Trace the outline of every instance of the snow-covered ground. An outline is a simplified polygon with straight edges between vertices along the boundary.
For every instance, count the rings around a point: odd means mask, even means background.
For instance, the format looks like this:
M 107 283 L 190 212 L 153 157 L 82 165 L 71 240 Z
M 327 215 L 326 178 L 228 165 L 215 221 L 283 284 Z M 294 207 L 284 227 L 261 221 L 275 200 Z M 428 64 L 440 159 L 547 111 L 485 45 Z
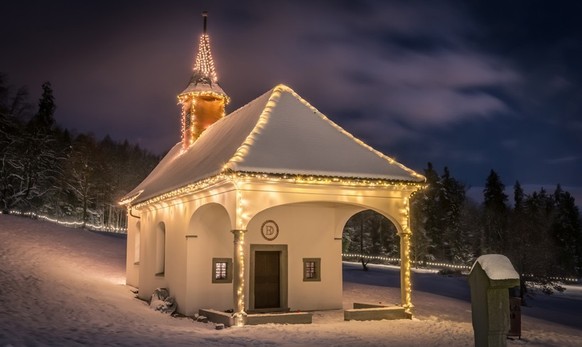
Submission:
M 149 309 L 146 303 L 134 298 L 131 288 L 124 285 L 125 240 L 116 236 L 100 234 L 12 216 L 0 215 L 0 346 L 35 346 L 39 345 L 68 346 L 93 345 L 108 346 L 328 346 L 469 346 L 473 344 L 469 290 L 465 277 L 445 277 L 421 271 L 413 273 L 415 316 L 413 320 L 355 322 L 344 322 L 342 311 L 315 312 L 313 325 L 267 325 L 215 330 L 213 324 L 198 323 L 186 318 L 173 318 Z M 550 346 L 582 346 L 582 287 L 570 285 L 565 293 L 549 297 L 539 296 L 529 302 L 531 306 L 523 308 L 522 328 L 523 340 L 509 341 L 509 345 Z M 392 303 L 399 303 L 399 276 L 396 268 L 371 265 L 370 271 L 364 273 L 358 264 L 344 264 L 344 307 L 349 307 L 353 301 Z

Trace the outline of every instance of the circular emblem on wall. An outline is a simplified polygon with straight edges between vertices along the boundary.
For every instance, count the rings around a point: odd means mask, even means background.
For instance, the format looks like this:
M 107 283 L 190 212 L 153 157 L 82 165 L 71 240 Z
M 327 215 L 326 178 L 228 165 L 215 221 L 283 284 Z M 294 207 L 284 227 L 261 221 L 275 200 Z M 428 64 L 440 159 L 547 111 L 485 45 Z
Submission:
M 271 220 L 267 220 L 262 224 L 261 229 L 262 236 L 267 240 L 270 241 L 276 239 L 279 233 L 279 228 L 275 221 Z

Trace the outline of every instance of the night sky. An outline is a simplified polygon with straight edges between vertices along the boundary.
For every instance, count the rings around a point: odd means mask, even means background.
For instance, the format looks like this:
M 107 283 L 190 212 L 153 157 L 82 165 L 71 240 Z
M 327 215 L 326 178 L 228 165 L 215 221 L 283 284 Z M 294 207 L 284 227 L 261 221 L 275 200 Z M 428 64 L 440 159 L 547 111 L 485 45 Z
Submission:
M 220 84 L 233 100 L 226 110 L 230 113 L 280 83 L 285 83 L 339 125 L 367 143 L 421 173 L 430 160 L 441 173 L 444 166 L 468 186 L 482 186 L 491 168 L 497 171 L 508 188 L 518 179 L 522 184 L 575 187 L 582 187 L 582 1 L 229 1 L 18 1 L 0 4 L 0 70 L 14 87 L 28 86 L 32 102 L 36 105 L 44 80 L 52 83 L 57 105 L 56 120 L 64 128 L 136 143 L 161 155 L 180 139 L 180 112 L 176 97 L 188 83 L 202 26 L 201 11 L 209 10 L 208 29 Z

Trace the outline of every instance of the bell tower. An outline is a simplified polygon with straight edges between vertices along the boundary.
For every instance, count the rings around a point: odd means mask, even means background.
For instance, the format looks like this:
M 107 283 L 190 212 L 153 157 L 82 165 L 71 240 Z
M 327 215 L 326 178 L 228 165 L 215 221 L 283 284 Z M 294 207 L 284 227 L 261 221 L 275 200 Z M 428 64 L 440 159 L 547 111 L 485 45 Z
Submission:
M 183 149 L 189 148 L 203 132 L 207 128 L 225 115 L 225 107 L 230 100 L 218 83 L 218 78 L 215 69 L 210 47 L 210 41 L 207 31 L 207 22 L 208 14 L 205 10 L 202 14 L 203 18 L 203 33 L 200 38 L 199 44 L 192 75 L 187 88 L 178 95 L 178 101 L 182 108 L 181 127 L 182 145 Z

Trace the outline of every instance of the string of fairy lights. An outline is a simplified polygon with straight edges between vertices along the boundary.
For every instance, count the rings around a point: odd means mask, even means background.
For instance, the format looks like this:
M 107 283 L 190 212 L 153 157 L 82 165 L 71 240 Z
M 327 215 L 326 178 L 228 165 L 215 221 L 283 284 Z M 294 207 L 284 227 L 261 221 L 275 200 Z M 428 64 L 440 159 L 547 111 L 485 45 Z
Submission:
M 223 93 L 218 93 L 211 90 L 195 90 L 180 94 L 177 101 L 182 105 L 181 110 L 181 133 L 183 149 L 188 149 L 194 142 L 197 136 L 195 126 L 195 116 L 196 102 L 198 97 L 209 98 L 220 100 L 225 104 L 229 103 L 229 98 Z M 202 79 L 202 83 L 210 83 L 209 88 L 213 84 L 217 83 L 218 79 L 210 47 L 210 36 L 204 32 L 200 37 L 198 48 L 193 69 L 194 76 Z M 221 117 L 224 117 L 224 108 L 223 108 Z M 192 81 L 195 83 L 201 82 L 199 81 Z
M 425 268 L 429 267 L 431 268 L 442 269 L 444 268 L 456 270 L 461 270 L 461 272 L 469 272 L 473 266 L 460 264 L 452 264 L 444 262 L 416 261 L 410 261 L 411 264 L 418 267 Z M 389 263 L 400 264 L 401 260 L 400 258 L 375 255 L 366 255 L 358 253 L 342 253 L 342 257 L 345 259 L 360 259 L 373 260 L 385 263 Z M 571 283 L 576 283 L 581 280 L 575 277 L 557 276 L 549 276 L 548 278 L 552 280 Z M 537 277 L 533 274 L 522 274 L 520 275 L 526 278 L 532 278 Z
M 9 210 L 8 214 L 13 215 L 24 216 L 42 220 L 73 228 L 78 228 L 83 226 L 83 222 L 72 222 L 60 220 L 43 215 L 31 212 L 23 212 L 15 210 Z M 411 261 L 409 262 L 415 266 L 441 268 L 446 268 L 460 270 L 469 271 L 472 267 L 468 265 L 453 264 L 442 262 L 418 261 Z M 357 253 L 342 253 L 342 257 L 347 258 L 367 259 L 390 263 L 400 264 L 401 258 L 372 255 L 365 255 Z M 86 227 L 92 230 L 119 233 L 126 233 L 126 228 L 121 228 L 109 226 L 98 225 L 90 223 L 85 223 Z M 563 282 L 576 283 L 580 281 L 577 277 L 550 276 L 549 279 Z M 241 247 L 237 249 L 239 257 L 243 255 L 242 251 L 242 247 L 244 244 L 244 238 L 240 244 Z M 523 277 L 530 278 L 537 277 L 533 274 L 522 274 Z
M 404 197 L 401 209 L 400 210 L 402 232 L 400 232 L 402 255 L 401 270 L 403 279 L 402 282 L 401 289 L 403 293 L 403 306 L 407 313 L 411 313 L 412 303 L 412 288 L 411 281 L 410 258 L 410 239 L 411 231 L 409 225 L 409 214 L 410 210 L 409 205 L 409 198 Z
M 223 94 L 212 91 L 190 91 L 178 95 L 178 104 L 181 105 L 181 138 L 184 150 L 188 149 L 193 144 L 196 139 L 197 134 L 196 129 L 196 109 L 197 101 L 198 97 L 205 98 L 215 99 L 223 104 L 222 111 L 218 118 L 224 117 L 224 107 L 229 101 L 229 97 Z
M 426 181 L 425 177 L 420 174 L 378 151 L 374 149 L 339 126 L 328 118 L 289 87 L 280 83 L 273 90 L 261 114 L 257 123 L 251 132 L 229 161 L 224 165 L 224 169 L 236 171 L 236 165 L 244 160 L 254 142 L 256 137 L 268 122 L 272 112 L 275 108 L 281 97 L 284 92 L 288 93 L 301 102 L 305 106 L 309 108 L 312 112 L 327 122 L 339 132 L 348 137 L 360 145 L 391 164 L 400 168 L 415 178 L 422 182 Z M 413 184 L 418 184 L 418 182 L 410 182 Z
M 104 225 L 98 225 L 91 223 L 65 221 L 49 217 L 49 216 L 39 214 L 32 212 L 23 212 L 14 210 L 10 210 L 9 213 L 11 215 L 15 215 L 24 216 L 36 219 L 38 219 L 65 226 L 67 227 L 78 228 L 85 226 L 87 228 L 91 230 L 107 232 L 120 233 L 124 233 L 128 232 L 126 228 L 116 227 Z
M 24 212 L 13 210 L 11 210 L 7 213 L 11 215 L 25 216 L 47 221 L 68 227 L 78 228 L 83 226 L 83 222 L 68 222 L 31 212 Z M 414 261 L 410 261 L 410 263 L 416 266 L 454 269 L 461 270 L 470 271 L 471 267 L 467 265 L 451 264 L 443 262 L 436 262 L 424 261 L 420 262 Z M 368 259 L 390 263 L 400 264 L 401 258 L 382 256 L 365 255 L 357 253 L 342 253 L 342 258 L 347 258 Z M 85 226 L 92 230 L 119 233 L 126 233 L 126 229 L 107 226 L 102 226 L 89 223 L 85 223 Z M 550 276 L 549 279 L 559 281 L 571 283 L 576 283 L 580 281 L 577 277 L 570 277 Z M 239 247 L 237 247 L 237 252 L 239 258 L 244 256 L 244 236 L 239 242 Z M 532 278 L 536 276 L 533 274 L 522 274 L 522 276 Z M 244 276 L 240 279 L 244 282 Z
M 214 63 L 211 52 L 210 45 L 210 39 L 208 34 L 205 33 L 201 35 L 200 39 L 194 67 L 193 71 L 198 72 L 204 76 L 209 78 L 212 83 L 216 83 L 218 79 L 215 68 Z
M 195 104 L 196 100 L 192 95 L 188 94 L 178 96 L 179 103 L 182 105 L 181 112 L 181 135 L 182 139 L 183 149 L 188 149 L 194 140 L 192 136 L 194 129 L 193 130 L 194 125 L 192 121 L 192 113 L 195 108 Z
M 353 187 L 387 188 L 401 190 L 415 190 L 423 187 L 424 185 L 420 183 L 406 181 L 363 179 L 327 176 L 305 175 L 281 174 L 253 173 L 249 172 L 226 172 L 187 185 L 169 192 L 161 194 L 138 203 L 131 207 L 138 209 L 152 205 L 164 200 L 175 198 L 188 194 L 192 194 L 205 189 L 222 181 L 227 182 L 235 182 L 242 179 L 249 180 L 257 180 L 272 183 L 306 184 L 313 185 L 333 185 Z M 138 197 L 138 194 L 119 202 L 120 205 L 127 205 Z

